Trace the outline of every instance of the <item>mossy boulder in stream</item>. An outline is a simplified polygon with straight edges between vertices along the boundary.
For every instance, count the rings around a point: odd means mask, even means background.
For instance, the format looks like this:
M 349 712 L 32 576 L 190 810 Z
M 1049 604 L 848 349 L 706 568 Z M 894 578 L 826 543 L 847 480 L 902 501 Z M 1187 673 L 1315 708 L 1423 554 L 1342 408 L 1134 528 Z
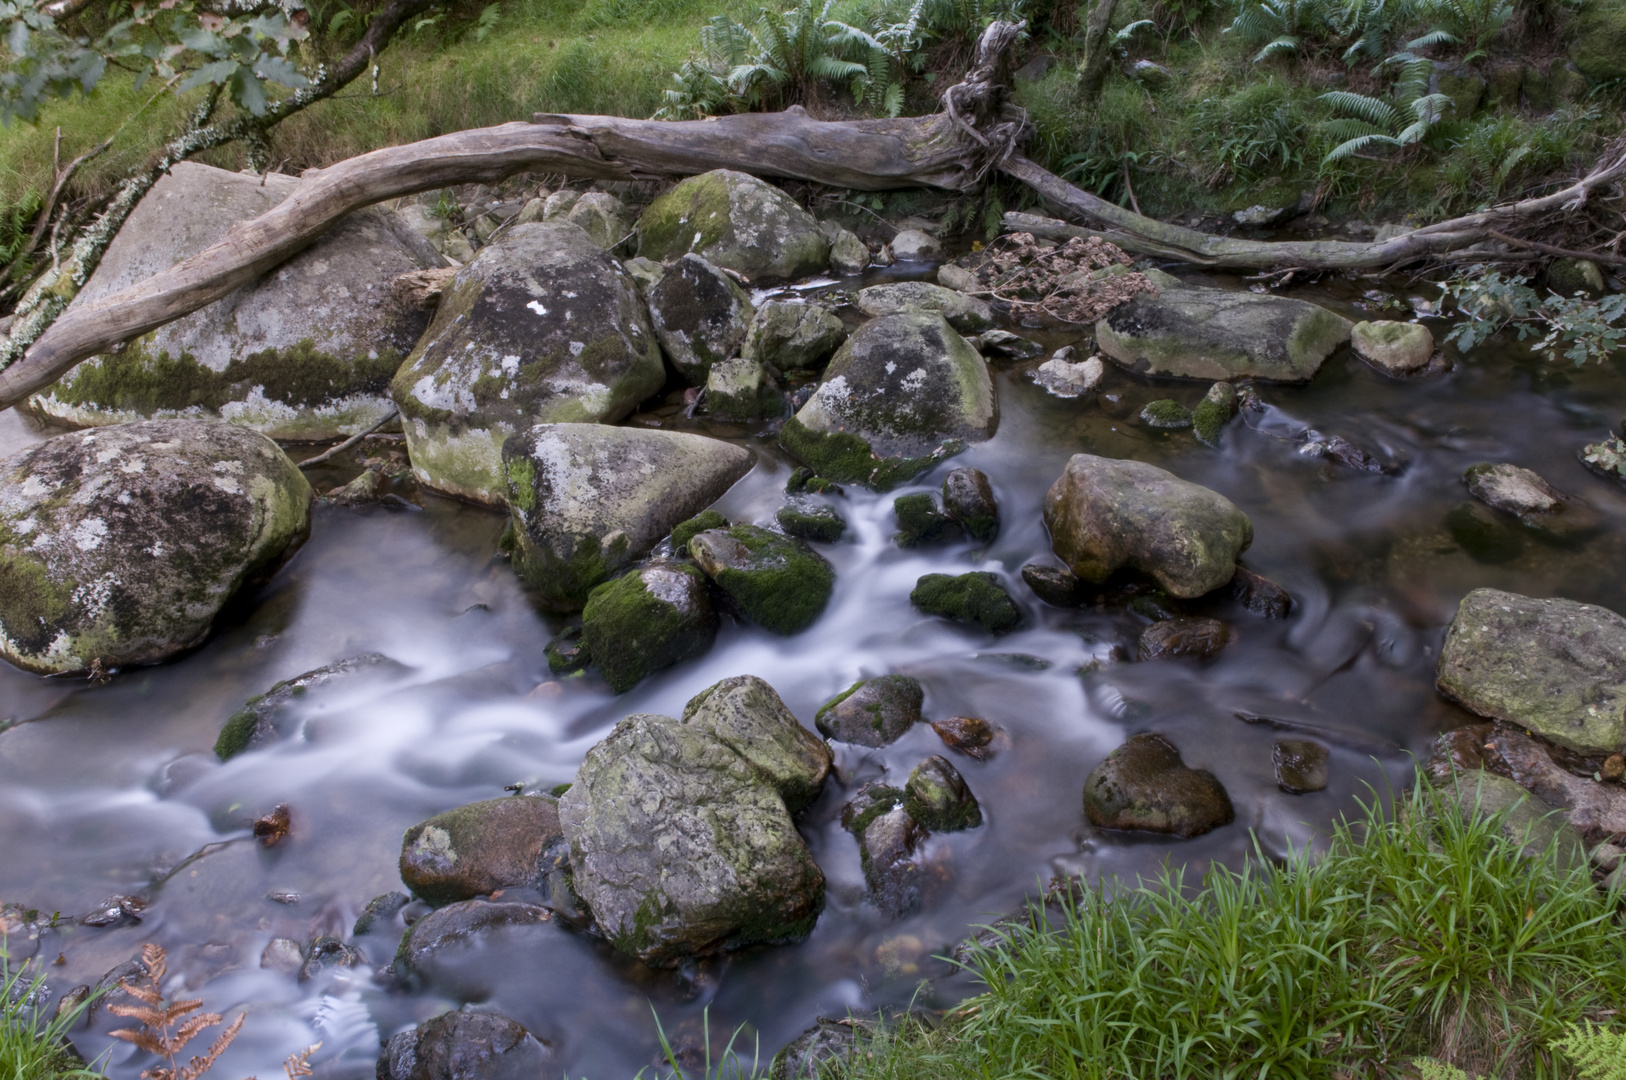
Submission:
M 830 563 L 802 541 L 755 526 L 742 524 L 726 529 L 702 531 L 689 542 L 689 553 L 744 618 L 772 632 L 787 635 L 798 633 L 810 626 L 827 606 L 836 578 Z
M 1289 298 L 1207 288 L 1170 288 L 1155 296 L 1143 294 L 1118 307 L 1094 325 L 1100 351 L 1125 369 L 1144 375 L 1226 380 L 1247 376 L 1285 382 L 1307 382 L 1336 348 L 1350 339 L 1351 321 L 1317 305 Z
M 999 514 L 996 498 L 987 476 L 978 469 L 962 467 L 950 471 L 943 481 L 942 490 L 945 511 L 963 526 L 967 533 L 979 543 L 986 544 L 993 540 L 999 529 Z
M 155 663 L 203 642 L 222 607 L 241 587 L 266 578 L 308 534 L 312 488 L 285 454 L 265 436 L 227 423 L 179 420 L 156 420 L 87 430 L 47 440 L 0 461 L 0 657 L 31 672 L 55 674 Z
M 706 414 L 720 421 L 744 423 L 783 416 L 788 410 L 785 396 L 762 362 L 742 357 L 717 362 L 711 366 L 706 382 L 703 403 Z
M 971 443 L 989 439 L 997 428 L 998 414 L 993 387 L 983 357 L 938 314 L 927 312 L 887 316 L 869 321 L 854 332 L 831 360 L 821 384 L 798 413 L 780 431 L 781 446 L 823 475 L 839 482 L 865 483 L 880 491 L 897 486 Z
M 577 226 L 565 223 L 534 223 L 513 227 L 460 271 L 443 295 L 434 322 L 394 378 L 390 391 L 401 410 L 413 472 L 422 484 L 478 503 L 501 504 L 507 491 L 502 452 L 505 440 L 537 423 L 610 423 L 622 418 L 664 385 L 665 369 L 641 294 L 626 271 Z
M 974 828 L 981 825 L 983 819 L 979 804 L 960 773 L 948 760 L 938 755 L 932 755 L 920 763 L 911 773 L 904 787 L 904 805 L 911 818 L 932 832 L 946 832 Z
M 829 245 L 816 220 L 790 197 L 759 178 L 732 170 L 717 170 L 683 180 L 649 205 L 638 222 L 639 256 L 666 263 L 691 252 L 716 265 L 742 274 L 753 286 L 779 283 L 823 272 L 829 258 Z
M 1237 559 L 1252 541 L 1252 522 L 1229 500 L 1212 490 L 1183 480 L 1162 469 L 1142 462 L 1076 454 L 1045 496 L 1044 515 L 1055 554 L 1082 580 L 1100 583 L 1120 567 L 1129 566 L 1152 575 L 1169 593 L 1180 598 L 1194 598 L 1227 584 L 1234 576 Z
M 870 747 L 882 747 L 894 742 L 922 720 L 924 692 L 919 681 L 907 675 L 886 675 L 859 681 L 821 707 L 815 715 L 815 726 L 825 738 Z
M 1473 712 L 1521 727 L 1581 754 L 1608 755 L 1626 750 L 1626 619 L 1609 609 L 1564 599 L 1537 599 L 1491 589 L 1475 589 L 1464 598 L 1448 630 L 1437 667 L 1438 690 Z
M 515 537 L 514 568 L 546 608 L 575 611 L 584 605 L 592 589 L 649 552 L 660 539 L 722 495 L 751 468 L 752 452 L 722 441 L 685 433 L 585 424 L 543 424 L 512 436 L 502 450 Z
M 997 575 L 986 571 L 974 571 L 958 575 L 928 574 L 920 577 L 910 595 L 911 604 L 924 613 L 975 625 L 992 634 L 1008 633 L 1022 623 L 1021 611 L 1003 587 Z
M 769 300 L 760 305 L 741 348 L 741 356 L 775 366 L 782 371 L 816 367 L 824 363 L 846 338 L 848 332 L 843 322 L 832 312 L 821 304 L 779 300 Z
M 757 313 L 745 291 L 721 270 L 697 255 L 684 255 L 648 291 L 649 310 L 656 335 L 676 370 L 692 385 L 705 385 L 712 365 L 736 356 Z
M 407 669 L 378 653 L 367 653 L 320 667 L 275 684 L 265 693 L 251 698 L 224 723 L 214 746 L 215 753 L 223 762 L 241 753 L 269 745 L 288 735 L 293 724 L 329 696 L 332 690 L 357 681 L 357 676 L 399 673 Z
M 441 264 L 433 249 L 387 210 L 365 208 L 342 219 L 308 248 L 216 302 L 147 333 L 112 352 L 82 362 L 26 406 L 37 415 L 76 426 L 97 426 L 151 418 L 223 419 L 283 440 L 325 440 L 364 431 L 389 412 L 388 382 L 430 321 L 428 313 L 394 298 L 389 284 L 398 275 Z M 80 309 L 145 280 L 223 239 L 232 227 L 280 204 L 299 183 L 293 176 L 246 174 L 180 161 L 139 202 L 70 306 Z
M 617 948 L 653 966 L 675 966 L 690 959 L 750 945 L 797 941 L 809 934 L 824 904 L 824 877 L 790 817 L 818 795 L 831 768 L 831 753 L 821 740 L 800 725 L 769 685 L 751 675 L 721 681 L 689 702 L 681 721 L 652 714 L 630 715 L 589 752 L 560 804 L 560 819 L 570 846 L 575 888 L 602 931 Z
M 719 620 L 708 594 L 705 577 L 694 565 L 664 560 L 657 560 L 595 588 L 589 597 L 583 613 L 583 640 L 592 662 L 617 694 L 627 692 L 650 673 L 705 654 L 714 642 Z
M 1090 774 L 1084 783 L 1084 807 L 1090 823 L 1102 828 L 1158 832 L 1188 839 L 1234 821 L 1234 810 L 1225 790 L 1211 773 L 1186 767 L 1176 747 L 1161 734 L 1148 733 L 1135 736 L 1111 752 Z

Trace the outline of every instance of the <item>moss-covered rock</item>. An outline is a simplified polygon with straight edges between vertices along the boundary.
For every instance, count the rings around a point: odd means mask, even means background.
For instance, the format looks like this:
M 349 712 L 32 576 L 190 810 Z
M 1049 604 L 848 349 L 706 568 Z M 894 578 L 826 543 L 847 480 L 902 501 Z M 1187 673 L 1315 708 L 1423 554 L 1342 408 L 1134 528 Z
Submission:
M 943 481 L 942 492 L 945 511 L 959 523 L 973 539 L 982 544 L 990 543 L 999 531 L 999 516 L 997 502 L 991 485 L 986 475 L 975 468 L 961 467 L 950 471 Z
M 892 502 L 898 527 L 893 540 L 899 547 L 908 548 L 959 538 L 962 532 L 960 524 L 941 509 L 934 494 L 927 492 L 898 497 Z
M 769 364 L 782 371 L 818 367 L 825 362 L 847 337 L 846 325 L 823 304 L 778 300 L 768 300 L 759 307 L 741 349 L 742 356 Z
M 928 833 L 909 813 L 904 804 L 904 793 L 899 789 L 879 784 L 869 784 L 860 789 L 842 810 L 841 823 L 858 841 L 862 868 L 871 901 L 885 913 L 894 917 L 903 915 L 918 905 L 925 878 L 924 868 L 917 856 Z
M 1224 427 L 1236 414 L 1238 410 L 1236 389 L 1229 382 L 1216 382 L 1192 412 L 1192 424 L 1196 437 L 1206 445 L 1217 447 Z
M 982 824 L 982 814 L 978 803 L 959 771 L 946 759 L 938 755 L 932 755 L 920 763 L 911 773 L 904 787 L 904 806 L 914 820 L 929 831 L 946 832 L 974 828 Z
M 393 407 L 386 393 L 390 379 L 427 325 L 429 314 L 390 296 L 390 281 L 398 275 L 440 263 L 437 255 L 420 237 L 394 225 L 389 211 L 368 208 L 343 218 L 310 247 L 219 301 L 152 331 L 109 354 L 84 361 L 27 405 L 33 413 L 75 426 L 98 426 L 152 418 L 223 419 L 284 440 L 324 440 L 365 431 Z M 70 306 L 79 309 L 145 280 L 223 239 L 232 226 L 279 205 L 297 185 L 297 178 L 274 173 L 261 177 L 181 161 L 159 180 L 133 211 Z
M 695 535 L 701 532 L 714 529 L 728 529 L 731 523 L 717 510 L 706 510 L 674 526 L 670 535 L 671 546 L 674 554 L 687 556 L 689 543 Z
M 1209 771 L 1187 768 L 1175 746 L 1162 735 L 1148 733 L 1135 736 L 1111 752 L 1090 774 L 1084 783 L 1084 809 L 1090 822 L 1100 828 L 1158 832 L 1188 839 L 1234 821 L 1234 811 L 1225 789 Z
M 715 500 L 751 468 L 752 453 L 730 443 L 686 433 L 588 424 L 543 424 L 512 436 L 502 450 L 515 536 L 514 568 L 544 606 L 559 610 L 579 610 L 593 588 L 649 552 L 660 539 Z
M 1626 0 L 1587 0 L 1580 8 L 1574 24 L 1569 52 L 1570 58 L 1580 73 L 1594 80 L 1608 80 L 1626 77 Z
M 822 706 L 815 715 L 815 725 L 820 733 L 829 739 L 878 748 L 894 742 L 922 720 L 924 692 L 919 681 L 907 675 L 888 675 L 858 681 Z
M 1021 611 L 1005 590 L 997 575 L 984 571 L 975 571 L 959 575 L 930 574 L 920 577 L 910 595 L 911 604 L 924 613 L 979 626 L 988 633 L 1003 634 L 1015 629 L 1022 620 Z
M 437 907 L 511 887 L 544 888 L 548 874 L 563 867 L 566 855 L 555 799 L 543 796 L 515 796 L 476 802 L 438 814 L 408 829 L 403 838 L 399 863 L 402 880 L 416 896 Z
M 916 313 L 879 317 L 858 328 L 834 356 L 817 391 L 781 431 L 780 440 L 785 449 L 822 474 L 837 481 L 863 483 L 882 491 L 909 479 L 969 443 L 991 438 L 998 425 L 997 407 L 986 364 L 975 350 L 936 313 Z
M 817 475 L 812 468 L 800 466 L 793 470 L 785 485 L 785 492 L 790 495 L 807 494 L 816 494 L 840 496 L 845 494 L 843 489 L 833 481 Z
M 612 194 L 594 191 L 580 193 L 568 189 L 552 193 L 545 201 L 541 219 L 550 222 L 565 222 L 580 227 L 603 249 L 612 250 L 632 236 L 632 216 L 624 203 Z
M 726 530 L 710 530 L 697 534 L 689 543 L 689 552 L 742 617 L 775 633 L 788 635 L 801 632 L 811 625 L 823 611 L 833 590 L 835 575 L 830 563 L 800 540 L 741 523 Z
M 1550 263 L 1543 272 L 1543 282 L 1549 290 L 1565 297 L 1580 295 L 1596 298 L 1607 291 L 1602 271 L 1598 264 L 1590 260 L 1571 258 L 1560 258 Z
M 502 453 L 505 440 L 537 423 L 615 422 L 664 385 L 665 369 L 641 294 L 626 271 L 577 226 L 555 222 L 515 226 L 461 270 L 443 295 L 434 322 L 392 381 L 391 394 L 400 407 L 414 474 L 427 486 L 478 502 L 501 504 L 506 492 Z
M 417 1027 L 391 1035 L 382 1052 L 376 1068 L 377 1080 L 518 1080 L 551 1075 L 554 1067 L 552 1051 L 516 1022 L 502 1015 L 486 1011 L 453 1010 L 430 1019 Z
M 1430 93 L 1444 94 L 1452 103 L 1452 118 L 1466 121 L 1471 119 L 1485 97 L 1487 86 L 1486 80 L 1478 71 L 1467 65 L 1453 66 L 1443 62 L 1437 62 L 1430 81 Z
M 266 693 L 251 698 L 223 724 L 214 747 L 215 754 L 224 761 L 244 752 L 266 746 L 291 733 L 292 728 L 309 712 L 322 706 L 335 690 L 341 691 L 365 676 L 381 676 L 404 671 L 402 667 L 379 653 L 367 653 L 317 668 L 273 685 Z
M 881 284 L 860 290 L 855 304 L 862 313 L 872 318 L 907 313 L 934 312 L 942 315 L 957 332 L 974 334 L 993 327 L 992 311 L 984 301 L 957 291 L 920 281 Z
M 755 177 L 730 170 L 717 170 L 684 180 L 650 204 L 638 222 L 639 255 L 666 263 L 692 252 L 714 264 L 738 272 L 756 286 L 792 280 L 823 271 L 829 256 L 829 245 L 814 218 L 780 190 Z
M 1383 320 L 1357 323 L 1351 329 L 1351 341 L 1355 352 L 1375 367 L 1388 374 L 1397 376 L 1411 373 L 1427 366 L 1434 353 L 1434 339 L 1430 330 L 1419 323 L 1407 323 Z
M 786 503 L 776 513 L 776 519 L 780 526 L 788 535 L 810 541 L 833 543 L 839 541 L 847 528 L 847 522 L 829 505 L 803 505 L 796 503 Z
M 258 433 L 220 422 L 156 420 L 82 431 L 38 443 L 0 462 L 0 657 L 29 671 L 51 674 L 155 663 L 202 642 L 221 608 L 242 586 L 266 578 L 308 534 L 312 492 L 299 470 L 273 442 Z
M 583 613 L 583 641 L 593 663 L 616 693 L 624 693 L 653 672 L 705 654 L 714 641 L 719 621 L 708 594 L 704 575 L 691 564 L 658 560 L 593 589 Z
M 706 413 L 716 419 L 727 422 L 746 423 L 783 416 L 788 410 L 786 397 L 761 362 L 742 357 L 717 362 L 711 368 L 705 384 L 704 407 Z
M 1193 417 L 1191 411 L 1177 401 L 1170 399 L 1157 399 L 1144 406 L 1139 415 L 1142 421 L 1152 428 L 1174 430 L 1192 427 Z
M 549 641 L 544 650 L 550 673 L 557 676 L 573 675 L 585 669 L 591 662 L 591 654 L 582 635 L 582 627 L 578 625 L 567 627 Z
M 694 386 L 706 385 L 708 374 L 714 364 L 737 356 L 757 313 L 748 296 L 734 281 L 715 266 L 696 255 L 685 255 L 672 266 L 648 292 L 649 310 L 654 331 L 676 370 Z
M 630 715 L 588 753 L 559 809 L 570 849 L 576 890 L 592 911 L 598 926 L 617 948 L 654 966 L 670 966 L 743 946 L 798 941 L 810 932 L 824 904 L 824 877 L 791 820 L 792 807 L 806 806 L 821 788 L 832 764 L 828 747 L 800 725 L 767 683 L 749 675 L 721 682 L 690 701 L 682 721 L 650 714 Z

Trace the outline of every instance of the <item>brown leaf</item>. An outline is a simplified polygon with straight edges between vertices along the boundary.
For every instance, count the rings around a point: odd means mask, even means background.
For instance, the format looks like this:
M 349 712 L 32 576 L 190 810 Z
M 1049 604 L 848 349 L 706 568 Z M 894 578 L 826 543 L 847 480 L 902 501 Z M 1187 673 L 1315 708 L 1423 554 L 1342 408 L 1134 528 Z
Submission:
M 253 824 L 253 834 L 265 848 L 273 846 L 288 834 L 290 826 L 290 812 L 286 804 L 279 804 L 268 814 L 256 820 Z

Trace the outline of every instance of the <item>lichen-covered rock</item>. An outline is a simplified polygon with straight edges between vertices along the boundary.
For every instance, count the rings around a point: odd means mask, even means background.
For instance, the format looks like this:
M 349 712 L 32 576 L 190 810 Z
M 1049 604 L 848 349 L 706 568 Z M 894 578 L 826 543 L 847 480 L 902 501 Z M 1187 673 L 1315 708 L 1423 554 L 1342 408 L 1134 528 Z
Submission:
M 943 253 L 942 245 L 935 237 L 918 229 L 903 229 L 895 235 L 889 246 L 895 259 L 899 262 L 926 262 L 941 258 Z
M 1142 631 L 1139 641 L 1139 655 L 1142 660 L 1188 657 L 1198 659 L 1210 659 L 1219 653 L 1230 640 L 1230 629 L 1221 621 L 1206 617 L 1180 617 L 1153 622 Z
M 551 1072 L 552 1059 L 551 1050 L 513 1020 L 495 1013 L 460 1010 L 441 1014 L 415 1028 L 390 1036 L 377 1064 L 376 1080 L 538 1080 Z
M 324 440 L 364 431 L 390 412 L 389 381 L 426 327 L 429 313 L 398 301 L 389 288 L 394 277 L 441 263 L 432 248 L 388 211 L 367 208 L 343 218 L 313 245 L 218 301 L 139 337 L 114 352 L 82 362 L 27 405 L 36 414 L 77 426 L 97 426 L 150 418 L 224 419 L 279 439 Z M 223 239 L 231 227 L 281 203 L 299 183 L 293 176 L 244 174 L 180 161 L 139 202 L 70 306 L 80 309 L 147 279 Z
M 945 478 L 942 487 L 944 507 L 947 513 L 962 525 L 970 536 L 979 543 L 989 544 L 998 533 L 999 521 L 997 502 L 987 476 L 979 470 L 967 467 L 953 469 Z
M 354 682 L 356 676 L 404 671 L 402 667 L 378 653 L 367 653 L 315 669 L 275 684 L 265 693 L 251 698 L 224 723 L 214 746 L 215 753 L 223 762 L 241 753 L 266 746 L 287 735 L 296 716 L 308 710 L 313 705 L 313 698 L 320 699 L 328 688 Z
M 900 547 L 907 548 L 958 538 L 961 534 L 961 524 L 939 508 L 936 496 L 930 492 L 897 497 L 894 501 L 894 514 L 899 527 L 893 541 Z
M 885 913 L 894 916 L 904 915 L 919 903 L 925 875 L 917 855 L 928 833 L 906 810 L 903 791 L 885 785 L 869 784 L 859 790 L 841 812 L 841 825 L 858 840 L 862 868 L 872 902 Z
M 580 609 L 593 588 L 650 551 L 673 528 L 714 502 L 751 468 L 752 453 L 729 443 L 687 433 L 587 424 L 543 424 L 512 436 L 502 450 L 516 545 L 513 559 L 516 572 L 534 589 L 543 605 L 562 610 Z
M 751 675 L 722 681 L 690 701 L 682 721 L 650 714 L 630 715 L 588 753 L 559 809 L 571 853 L 575 888 L 591 910 L 599 927 L 617 948 L 657 967 L 744 946 L 795 941 L 809 934 L 823 906 L 824 877 L 790 818 L 794 809 L 808 804 L 821 788 L 832 764 L 828 747 L 798 723 L 767 684 Z
M 781 431 L 780 441 L 784 448 L 821 474 L 840 482 L 865 483 L 879 490 L 886 490 L 919 474 L 940 458 L 958 452 L 965 444 L 991 438 L 999 422 L 993 387 L 983 358 L 936 313 L 914 313 L 873 319 L 853 333 L 833 358 L 818 389 Z
M 592 662 L 617 694 L 626 692 L 651 673 L 705 654 L 714 642 L 719 621 L 707 591 L 704 575 L 691 564 L 657 560 L 593 589 L 583 613 L 583 641 Z
M 1234 810 L 1225 790 L 1211 773 L 1186 767 L 1176 747 L 1160 734 L 1148 733 L 1135 736 L 1111 752 L 1089 775 L 1084 786 L 1084 807 L 1090 823 L 1102 828 L 1158 832 L 1188 839 L 1234 821 Z
M 705 384 L 704 409 L 707 414 L 720 421 L 743 423 L 783 416 L 787 410 L 787 402 L 783 393 L 761 362 L 743 356 L 717 362 L 711 367 Z
M 1580 73 L 1593 80 L 1608 80 L 1626 77 L 1626 0 L 1591 0 L 1580 8 L 1573 26 L 1569 54 L 1571 60 Z
M 810 541 L 833 543 L 840 540 L 846 529 L 847 523 L 834 508 L 826 505 L 803 505 L 796 503 L 787 503 L 776 511 L 776 519 L 780 526 L 788 535 Z
M 1579 753 L 1605 755 L 1626 750 L 1626 620 L 1609 609 L 1562 599 L 1536 599 L 1491 589 L 1475 589 L 1464 598 L 1448 630 L 1436 670 L 1439 691 L 1475 713 L 1520 726 Z
M 983 821 L 980 806 L 959 771 L 946 759 L 938 755 L 932 755 L 920 763 L 911 773 L 904 787 L 904 806 L 910 816 L 924 828 L 938 833 L 979 827 Z
M 734 281 L 715 266 L 696 255 L 685 255 L 668 270 L 648 293 L 651 321 L 658 339 L 677 371 L 693 385 L 705 385 L 713 364 L 737 356 L 757 313 L 748 296 Z
M 1055 554 L 1082 580 L 1099 582 L 1124 565 L 1151 574 L 1172 596 L 1194 598 L 1230 582 L 1235 572 L 1236 560 L 1252 541 L 1252 521 L 1225 497 L 1147 463 L 1075 454 L 1045 497 L 1044 516 Z
M 1165 288 L 1159 296 L 1143 294 L 1119 306 L 1094 325 L 1099 347 L 1107 357 L 1129 370 L 1145 375 L 1227 380 L 1247 376 L 1285 382 L 1307 382 L 1325 359 L 1350 337 L 1351 322 L 1313 303 L 1277 296 L 1203 288 Z
M 857 1049 L 857 1038 L 852 1022 L 820 1018 L 817 1023 L 784 1047 L 773 1057 L 768 1074 L 768 1080 L 818 1080 L 832 1067 L 840 1068 L 854 1057 Z
M 408 829 L 403 838 L 399 862 L 402 880 L 416 896 L 438 907 L 513 887 L 542 888 L 548 873 L 558 869 L 565 858 L 555 799 L 542 796 L 515 796 L 477 802 L 438 814 Z
M 577 226 L 558 222 L 516 226 L 462 269 L 444 295 L 432 325 L 395 377 L 390 390 L 401 411 L 414 474 L 426 486 L 478 502 L 500 504 L 505 496 L 502 449 L 507 438 L 538 423 L 610 423 L 622 418 L 664 385 L 665 371 L 643 299 L 628 273 Z
M 855 276 L 863 273 L 870 263 L 870 250 L 857 235 L 842 226 L 827 222 L 820 225 L 830 243 L 829 267 L 832 273 L 844 277 Z
M 411 985 L 425 977 L 436 953 L 447 947 L 477 942 L 489 934 L 506 928 L 536 926 L 550 923 L 554 916 L 550 910 L 539 905 L 520 902 L 471 899 L 455 902 L 438 908 L 411 924 L 401 939 L 391 969 L 397 979 Z
M 1326 789 L 1328 778 L 1328 751 L 1322 744 L 1306 740 L 1277 740 L 1273 747 L 1272 757 L 1275 776 L 1280 789 L 1289 794 L 1305 794 Z
M 1600 528 L 1601 522 L 1596 512 L 1584 502 L 1557 490 L 1536 472 L 1508 463 L 1482 463 L 1469 467 L 1462 476 L 1471 494 L 1493 508 L 1512 515 L 1525 527 L 1557 539 L 1565 539 L 1590 533 Z
M 729 170 L 717 170 L 684 180 L 650 204 L 638 222 L 639 255 L 667 263 L 691 252 L 718 266 L 739 272 L 755 286 L 792 280 L 820 272 L 828 262 L 830 247 L 816 220 L 782 191 L 753 176 Z
M 1402 375 L 1411 373 L 1427 366 L 1434 353 L 1434 342 L 1432 332 L 1422 324 L 1380 320 L 1355 323 L 1351 330 L 1351 342 L 1355 352 L 1375 367 L 1390 375 Z
M 978 333 L 993 326 L 992 312 L 987 303 L 977 298 L 940 286 L 918 281 L 890 283 L 868 287 L 858 292 L 856 302 L 859 311 L 872 318 L 906 313 L 935 312 L 942 315 L 956 331 L 963 333 Z
M 613 249 L 632 235 L 631 216 L 625 204 L 611 193 L 591 191 L 580 193 L 566 189 L 552 194 L 545 201 L 541 220 L 551 222 L 560 221 L 576 225 L 584 230 L 598 246 L 607 250 Z
M 894 742 L 921 720 L 924 691 L 918 680 L 906 675 L 887 675 L 859 681 L 822 706 L 815 715 L 815 725 L 820 733 L 829 739 L 878 748 Z
M 996 574 L 985 571 L 974 571 L 958 575 L 928 574 L 920 577 L 910 595 L 911 604 L 924 613 L 976 625 L 990 634 L 1003 634 L 1015 629 L 1021 622 L 1021 611 L 1005 590 Z
M 823 611 L 833 590 L 835 573 L 828 561 L 801 541 L 744 523 L 725 530 L 710 530 L 697 534 L 689 543 L 689 553 L 744 618 L 772 632 L 787 635 L 798 633 L 810 626 Z
M 155 420 L 83 431 L 46 440 L 0 461 L 0 658 L 32 672 L 51 674 L 156 663 L 203 641 L 221 608 L 242 586 L 269 575 L 308 534 L 312 492 L 294 463 L 267 437 L 234 425 L 205 421 Z
M 782 371 L 816 367 L 824 363 L 848 336 L 846 326 L 835 314 L 821 304 L 769 299 L 756 309 L 755 317 L 741 347 L 741 355 L 774 366 Z

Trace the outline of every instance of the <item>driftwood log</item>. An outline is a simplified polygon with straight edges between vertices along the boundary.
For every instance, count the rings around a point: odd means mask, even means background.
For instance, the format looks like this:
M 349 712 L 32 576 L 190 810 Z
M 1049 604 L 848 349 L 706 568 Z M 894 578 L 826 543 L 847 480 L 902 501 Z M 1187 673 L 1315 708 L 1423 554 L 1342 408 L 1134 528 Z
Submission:
M 680 177 L 722 168 L 868 191 L 918 187 L 960 192 L 975 190 L 995 168 L 1022 182 L 1059 209 L 1100 223 L 1094 230 L 1030 215 L 1007 215 L 1007 226 L 1046 236 L 1101 235 L 1129 251 L 1206 266 L 1251 269 L 1335 269 L 1378 268 L 1462 250 L 1522 221 L 1582 205 L 1592 193 L 1626 176 L 1626 146 L 1616 145 L 1593 172 L 1563 191 L 1417 229 L 1381 243 L 1248 241 L 1214 236 L 1149 219 L 1082 191 L 1017 153 L 1027 120 L 1005 100 L 1005 59 L 1023 24 L 996 22 L 985 31 L 968 77 L 945 92 L 946 111 L 932 116 L 886 120 L 818 121 L 801 109 L 668 123 L 601 116 L 537 114 L 534 120 L 466 131 L 368 153 L 304 175 L 288 199 L 258 218 L 237 224 L 221 242 L 163 272 L 93 304 L 70 307 L 0 377 L 0 409 L 13 407 L 65 374 L 73 365 L 219 300 L 304 249 L 344 215 L 379 201 L 457 184 L 494 182 L 530 170 L 590 179 L 627 180 Z

